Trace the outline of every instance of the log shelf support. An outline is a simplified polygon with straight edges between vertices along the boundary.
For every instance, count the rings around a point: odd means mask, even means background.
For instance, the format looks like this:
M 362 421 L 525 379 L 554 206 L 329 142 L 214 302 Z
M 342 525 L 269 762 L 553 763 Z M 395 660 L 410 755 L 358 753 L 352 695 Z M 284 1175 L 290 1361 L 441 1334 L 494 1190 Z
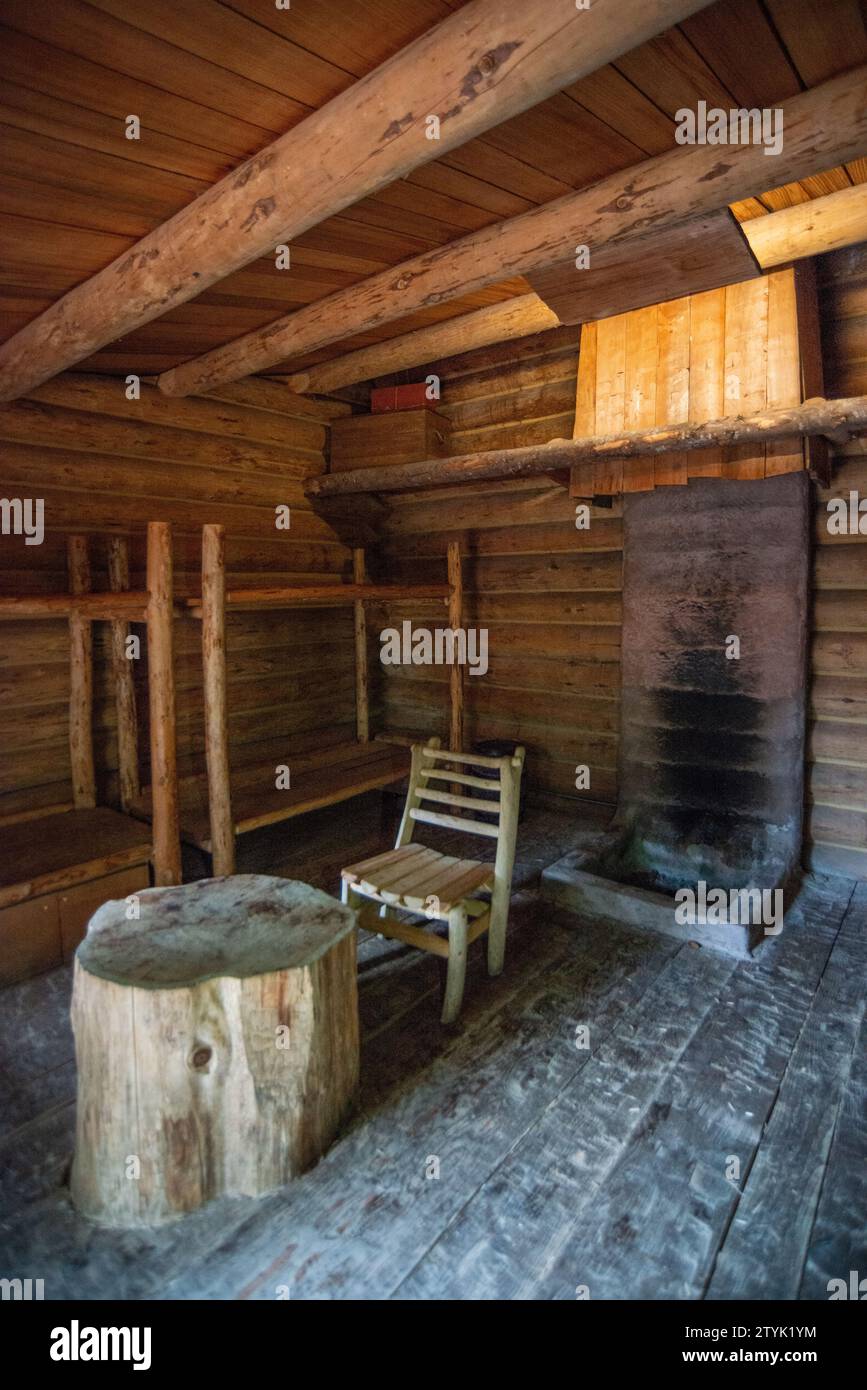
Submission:
M 132 662 L 126 653 L 130 634 L 128 621 L 115 617 L 111 621 L 111 659 L 115 696 L 117 724 L 119 782 L 119 792 L 122 809 L 127 813 L 141 793 L 138 764 L 138 733 L 136 703 Z M 113 535 L 108 542 L 108 566 L 110 587 L 113 594 L 129 591 L 129 556 L 127 539 Z
M 154 855 L 154 880 L 157 887 L 181 883 L 181 866 L 176 749 L 176 712 L 173 661 L 173 569 L 171 524 L 164 522 L 149 522 L 147 533 L 147 580 L 148 600 L 147 615 L 151 772 Z
M 447 559 L 449 590 L 448 609 L 449 627 L 454 632 L 461 630 L 463 625 L 463 585 L 461 551 L 458 540 L 450 540 L 447 547 Z M 450 712 L 449 749 L 458 752 L 463 748 L 464 667 L 455 659 L 450 668 Z
M 356 730 L 359 741 L 365 743 L 369 742 L 369 683 L 366 610 L 363 600 L 357 599 L 353 604 L 354 616 L 356 712 Z M 363 548 L 353 548 L 353 583 L 362 588 L 366 581 L 365 553 Z
M 214 876 L 232 875 L 235 871 L 235 834 L 300 813 L 306 806 L 287 802 L 286 812 L 267 811 L 244 817 L 242 792 L 233 811 L 228 736 L 228 690 L 226 656 L 226 613 L 313 607 L 353 607 L 356 672 L 356 736 L 359 744 L 370 745 L 369 686 L 366 603 L 391 599 L 438 599 L 448 605 L 451 625 L 460 626 L 460 558 L 456 543 L 449 553 L 448 584 L 388 585 L 368 583 L 364 548 L 352 550 L 353 583 L 226 591 L 225 532 L 221 525 L 204 525 L 202 536 L 202 596 L 186 599 L 182 611 L 202 621 L 203 680 L 209 839 L 191 839 L 212 855 Z M 152 747 L 152 776 L 151 811 L 155 846 L 162 845 L 160 862 L 176 872 L 170 856 L 180 839 L 179 786 L 174 764 L 174 733 L 170 765 L 166 760 L 169 752 Z M 159 653 L 164 653 L 171 634 L 171 555 L 162 536 L 149 529 L 149 592 L 159 595 L 160 626 L 155 634 Z M 355 784 L 348 778 L 345 795 L 398 780 L 401 773 L 368 781 L 363 768 Z M 452 729 L 460 729 L 461 707 L 460 668 L 452 668 Z M 171 787 L 171 797 L 158 798 L 160 769 L 165 769 L 165 780 Z M 157 687 L 153 655 L 151 659 L 152 730 Z M 319 801 L 314 794 L 309 809 L 342 797 Z M 191 838 L 190 825 L 184 824 L 184 838 Z M 157 877 L 158 884 L 180 880 Z
M 225 530 L 221 525 L 205 525 L 203 529 L 202 552 L 202 639 L 206 761 L 209 795 L 210 828 L 214 876 L 229 875 L 235 872 L 235 841 L 232 815 L 228 737 L 225 584 Z
M 834 400 L 810 399 L 797 406 L 766 410 L 753 416 L 726 417 L 709 422 L 659 426 L 621 434 L 552 441 L 542 445 L 426 460 L 400 466 L 375 467 L 313 477 L 307 481 L 306 493 L 313 498 L 358 493 L 401 492 L 466 482 L 545 476 L 589 460 L 612 460 L 755 443 L 766 443 L 801 436 L 821 436 L 837 439 L 867 430 L 867 395 Z
M 93 703 L 93 645 L 91 620 L 79 611 L 71 611 L 69 618 L 70 650 L 69 743 L 73 803 L 76 809 L 94 808 L 96 804 L 96 790 L 92 725 Z M 91 572 L 88 539 L 83 534 L 68 537 L 67 552 L 69 586 L 72 596 L 86 595 L 91 589 Z

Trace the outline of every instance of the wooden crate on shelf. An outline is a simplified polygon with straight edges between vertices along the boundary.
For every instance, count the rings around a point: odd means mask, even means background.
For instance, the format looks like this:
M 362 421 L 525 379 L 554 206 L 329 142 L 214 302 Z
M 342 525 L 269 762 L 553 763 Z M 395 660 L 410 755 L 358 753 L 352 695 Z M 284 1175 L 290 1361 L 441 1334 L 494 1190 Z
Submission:
M 449 422 L 433 409 L 416 409 L 365 415 L 347 416 L 334 421 L 331 432 L 331 471 L 336 472 L 359 468 L 414 462 L 426 459 L 446 456 L 449 452 Z

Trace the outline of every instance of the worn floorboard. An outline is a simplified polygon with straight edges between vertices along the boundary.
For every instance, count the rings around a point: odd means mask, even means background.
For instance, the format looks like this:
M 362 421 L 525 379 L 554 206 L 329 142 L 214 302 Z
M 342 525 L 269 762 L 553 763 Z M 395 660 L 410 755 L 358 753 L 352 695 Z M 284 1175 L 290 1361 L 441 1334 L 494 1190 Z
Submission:
M 362 1084 L 355 1113 L 324 1160 L 300 1180 L 259 1200 L 225 1199 L 153 1233 L 102 1231 L 77 1218 L 62 1186 L 72 1151 L 75 1064 L 68 1022 L 69 971 L 59 971 L 0 993 L 0 1276 L 44 1277 L 47 1298 L 276 1298 L 284 1286 L 292 1299 L 475 1299 L 827 1297 L 827 1280 L 867 1266 L 863 1245 L 865 1101 L 864 1027 L 867 887 L 820 875 L 807 880 L 780 937 L 768 939 L 753 962 L 741 962 L 638 929 L 608 928 L 551 910 L 534 891 L 540 869 L 576 843 L 575 826 L 550 812 L 531 810 L 522 823 L 505 973 L 494 981 L 486 975 L 483 941 L 471 948 L 465 1005 L 457 1028 L 439 1026 L 441 965 L 435 958 L 371 936 L 359 943 L 359 983 L 363 1041 Z M 356 804 L 243 838 L 239 869 L 296 876 L 334 891 L 340 866 L 386 845 L 393 831 L 394 803 L 369 796 Z M 432 832 L 437 848 L 485 853 L 483 842 Z

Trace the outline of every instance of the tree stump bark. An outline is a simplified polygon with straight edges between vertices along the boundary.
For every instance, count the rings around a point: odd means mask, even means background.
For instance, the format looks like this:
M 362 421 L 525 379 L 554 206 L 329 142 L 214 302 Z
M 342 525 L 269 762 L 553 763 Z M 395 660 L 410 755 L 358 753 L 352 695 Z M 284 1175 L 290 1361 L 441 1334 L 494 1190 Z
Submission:
M 298 882 L 256 875 L 239 875 L 175 887 L 145 889 L 138 896 L 139 919 L 127 919 L 136 903 L 108 902 L 94 915 L 76 955 L 72 1015 L 78 1067 L 77 1131 L 71 1186 L 73 1202 L 84 1215 L 106 1226 L 150 1226 L 171 1220 L 222 1194 L 258 1195 L 285 1183 L 316 1161 L 335 1135 L 358 1080 L 358 1026 L 354 913 L 324 893 Z

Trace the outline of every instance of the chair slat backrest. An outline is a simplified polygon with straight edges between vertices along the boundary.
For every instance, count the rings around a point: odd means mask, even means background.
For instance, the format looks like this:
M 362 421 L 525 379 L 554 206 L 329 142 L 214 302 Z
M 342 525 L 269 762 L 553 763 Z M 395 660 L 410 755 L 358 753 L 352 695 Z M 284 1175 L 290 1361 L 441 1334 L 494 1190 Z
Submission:
M 437 738 L 432 738 L 425 745 L 413 745 L 408 793 L 397 841 L 398 846 L 410 843 L 415 824 L 428 824 L 498 840 L 497 863 L 510 877 L 517 827 L 518 798 L 524 755 L 522 746 L 513 754 L 500 758 L 442 749 Z M 454 769 L 466 766 L 489 767 L 496 770 L 497 776 L 490 779 Z M 464 793 L 465 787 L 497 793 L 489 799 Z M 481 813 L 489 819 L 473 819 L 463 813 L 469 811 Z M 458 814 L 452 814 L 450 808 L 456 808 Z

